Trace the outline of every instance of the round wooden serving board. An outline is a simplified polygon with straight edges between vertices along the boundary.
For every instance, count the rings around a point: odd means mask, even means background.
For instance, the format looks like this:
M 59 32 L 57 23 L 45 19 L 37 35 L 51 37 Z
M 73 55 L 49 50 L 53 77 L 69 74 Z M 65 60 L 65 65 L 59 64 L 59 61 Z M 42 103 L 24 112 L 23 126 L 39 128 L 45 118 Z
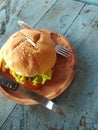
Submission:
M 36 92 L 50 99 L 54 99 L 55 98 L 59 95 L 65 90 L 66 90 L 72 81 L 75 75 L 77 64 L 76 54 L 74 49 L 73 47 L 67 39 L 60 34 L 57 33 L 49 30 L 42 30 L 40 31 L 44 31 L 55 43 L 60 44 L 72 50 L 72 56 L 71 56 L 67 58 L 62 57 L 64 56 L 57 55 L 57 59 L 56 64 L 54 68 L 54 73 L 53 71 L 52 79 L 49 81 L 47 81 L 46 85 L 45 85 L 41 88 L 36 90 Z M 16 91 L 15 92 L 5 87 L 1 86 L 0 87 L 0 93 L 1 93 L 6 97 L 12 100 L 17 103 L 27 105 L 33 105 L 38 103 L 32 99 L 29 98 Z M 0 74 L 4 75 L 9 78 L 12 79 L 14 79 L 6 72 L 7 73 L 2 73 L 0 69 Z

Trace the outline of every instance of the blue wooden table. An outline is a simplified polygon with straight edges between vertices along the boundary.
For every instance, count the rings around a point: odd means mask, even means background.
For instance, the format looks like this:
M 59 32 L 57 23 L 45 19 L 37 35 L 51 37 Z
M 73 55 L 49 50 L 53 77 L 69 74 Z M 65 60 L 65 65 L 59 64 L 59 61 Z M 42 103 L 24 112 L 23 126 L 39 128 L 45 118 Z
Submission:
M 76 51 L 78 63 L 76 75 L 73 81 L 67 90 L 63 92 L 60 96 L 53 100 L 55 103 L 59 105 L 66 114 L 65 119 L 56 114 L 48 110 L 40 105 L 29 106 L 21 105 L 17 104 L 10 100 L 5 98 L 3 95 L 0 95 L 0 130 L 98 130 L 98 58 L 98 1 L 96 0 L 30 0 L 20 0 L 16 1 L 12 0 L 0 0 L 0 47 L 3 45 L 10 35 L 21 28 L 17 25 L 17 21 L 21 19 L 26 22 L 31 26 L 35 28 L 44 28 L 52 30 L 62 34 L 70 40 Z

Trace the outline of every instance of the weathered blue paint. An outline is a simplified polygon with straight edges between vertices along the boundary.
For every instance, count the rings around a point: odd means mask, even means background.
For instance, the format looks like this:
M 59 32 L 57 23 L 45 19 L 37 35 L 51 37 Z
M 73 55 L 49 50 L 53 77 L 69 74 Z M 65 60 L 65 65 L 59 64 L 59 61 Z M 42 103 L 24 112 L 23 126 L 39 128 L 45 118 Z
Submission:
M 81 3 L 74 1 L 69 0 L 65 2 L 65 0 L 60 1 L 60 0 L 50 9 L 52 10 L 48 10 L 50 11 L 45 14 L 45 15 L 39 22 L 36 26 L 36 28 L 44 28 L 53 30 L 58 32 L 62 34 L 64 34 L 68 29 L 71 25 L 74 20 L 77 16 L 81 9 L 83 8 L 84 4 L 85 3 Z
M 2 126 L 6 119 L 12 111 L 16 104 L 8 99 L 7 100 L 4 96 L 0 95 L 0 128 Z
M 96 0 L 74 0 L 76 1 L 83 2 L 87 4 L 93 4 L 98 6 L 98 1 Z
M 0 35 L 0 46 L 2 41 L 3 43 L 4 39 L 15 31 L 19 29 L 18 25 L 16 23 L 18 18 L 20 18 L 36 28 L 44 28 L 53 29 L 53 30 L 63 34 L 69 39 L 76 50 L 77 57 L 78 61 L 77 72 L 75 78 L 72 83 L 66 91 L 53 101 L 58 104 L 66 114 L 66 118 L 65 119 L 54 113 L 44 108 L 40 105 L 32 106 L 25 106 L 17 104 L 13 111 L 12 108 L 14 107 L 12 102 L 8 100 L 2 98 L 2 95 L 0 98 L 0 102 L 2 99 L 2 103 L 0 105 L 0 111 L 1 109 L 3 114 L 5 111 L 3 103 L 8 103 L 8 110 L 5 110 L 11 115 L 7 114 L 3 119 L 0 113 L 0 120 L 5 121 L 0 130 L 98 130 L 98 72 L 97 74 L 98 68 L 98 59 L 97 61 L 98 53 L 98 8 L 96 5 L 88 4 L 84 4 L 83 2 L 79 2 L 72 0 L 56 0 L 55 2 L 52 0 L 38 0 L 33 2 L 33 4 L 39 6 L 33 7 L 37 9 L 33 9 L 32 6 L 32 2 L 27 5 L 19 14 L 14 15 L 13 24 L 12 28 L 9 35 L 9 28 L 11 23 L 11 20 L 8 22 L 7 27 L 5 34 Z M 39 9 L 40 4 L 40 11 L 36 12 L 36 18 L 34 24 L 32 24 L 32 18 L 35 11 Z M 27 19 L 27 12 L 32 9 L 32 15 L 31 12 Z M 23 1 L 21 0 L 19 4 Z M 45 4 L 43 7 L 43 2 Z M 24 11 L 25 13 L 20 13 Z M 15 1 L 10 1 L 13 2 Z

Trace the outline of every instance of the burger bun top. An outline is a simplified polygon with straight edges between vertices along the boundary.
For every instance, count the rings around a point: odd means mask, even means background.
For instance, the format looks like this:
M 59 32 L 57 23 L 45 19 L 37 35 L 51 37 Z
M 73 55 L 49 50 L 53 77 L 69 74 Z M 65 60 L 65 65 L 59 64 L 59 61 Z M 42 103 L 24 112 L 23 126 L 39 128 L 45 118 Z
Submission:
M 56 53 L 53 41 L 42 31 L 35 30 L 23 29 L 15 33 L 8 39 L 3 48 L 3 54 L 4 60 L 6 64 L 7 67 L 18 74 L 22 76 L 31 77 L 44 73 L 49 70 L 55 65 L 56 59 Z M 36 44 L 37 48 L 36 48 L 33 46 L 27 41 L 26 41 L 25 37 L 27 37 L 33 41 Z

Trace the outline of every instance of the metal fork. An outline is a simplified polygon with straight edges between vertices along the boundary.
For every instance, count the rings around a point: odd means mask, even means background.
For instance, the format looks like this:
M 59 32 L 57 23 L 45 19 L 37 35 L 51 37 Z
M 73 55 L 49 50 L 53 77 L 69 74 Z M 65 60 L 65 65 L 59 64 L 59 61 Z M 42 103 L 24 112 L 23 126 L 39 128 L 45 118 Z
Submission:
M 72 55 L 72 50 L 69 49 L 58 44 L 58 45 L 55 46 L 56 53 L 63 56 L 67 58 L 68 57 Z
M 56 53 L 63 56 L 67 58 L 68 57 L 72 55 L 72 50 L 69 49 L 60 45 L 61 44 L 57 44 L 55 47 Z M 32 29 L 32 27 L 31 27 L 26 23 L 23 21 L 19 20 L 18 23 L 21 27 L 29 29 Z

